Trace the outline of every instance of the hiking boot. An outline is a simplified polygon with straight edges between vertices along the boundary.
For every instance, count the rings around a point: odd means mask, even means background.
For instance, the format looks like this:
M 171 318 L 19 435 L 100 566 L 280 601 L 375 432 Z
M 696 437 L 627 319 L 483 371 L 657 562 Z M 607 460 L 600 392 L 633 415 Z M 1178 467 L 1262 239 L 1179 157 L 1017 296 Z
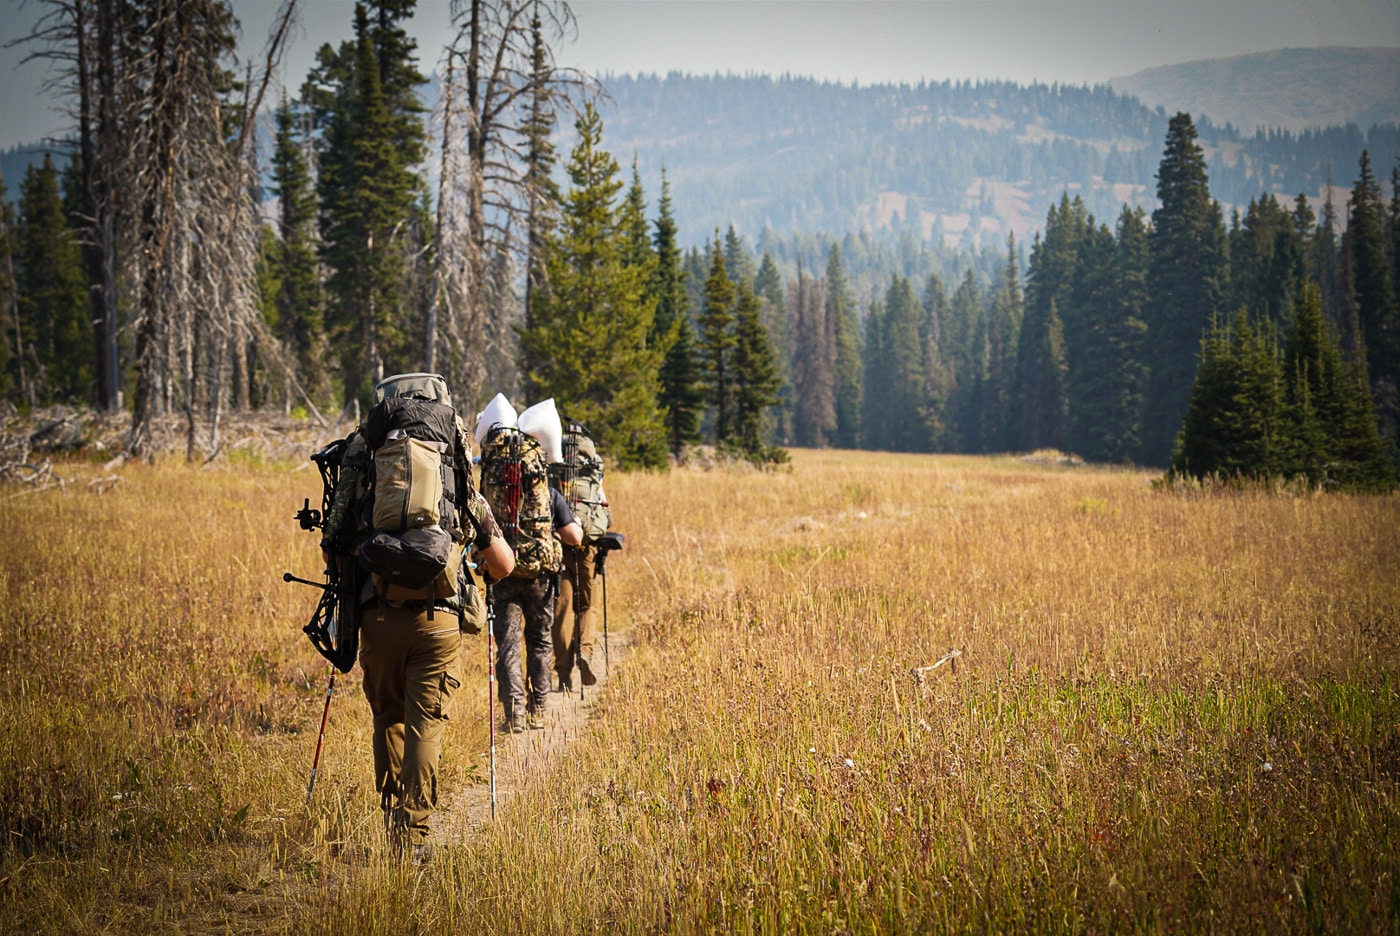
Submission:
M 592 686 L 596 684 L 597 679 L 591 668 L 588 658 L 581 656 L 577 657 L 577 664 L 580 674 L 583 686 Z
M 428 864 L 432 860 L 434 853 L 433 846 L 429 844 L 417 843 L 412 845 L 411 854 L 411 861 L 414 867 L 422 867 Z
M 526 719 L 527 724 L 530 729 L 543 729 L 545 726 L 545 709 L 541 706 L 527 710 Z
M 507 706 L 504 713 L 500 730 L 504 734 L 508 733 L 515 734 L 523 733 L 527 730 L 526 726 L 525 715 L 519 707 Z
M 572 692 L 573 688 L 571 674 L 563 673 L 558 673 L 556 677 L 555 691 L 561 693 L 567 694 Z

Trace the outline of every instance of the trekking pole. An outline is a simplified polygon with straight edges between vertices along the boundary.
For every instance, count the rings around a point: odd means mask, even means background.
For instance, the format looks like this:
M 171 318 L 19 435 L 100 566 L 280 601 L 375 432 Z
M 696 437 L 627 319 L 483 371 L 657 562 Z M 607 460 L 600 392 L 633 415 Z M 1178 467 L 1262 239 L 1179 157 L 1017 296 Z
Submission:
M 306 796 L 305 807 L 309 813 L 311 799 L 316 779 L 325 731 L 327 726 L 329 709 L 332 697 L 336 673 L 336 669 L 333 665 L 330 669 L 330 677 L 326 693 L 325 704 L 316 746 Z
M 490 806 L 491 819 L 495 821 L 497 802 L 496 767 L 496 732 L 494 718 L 495 677 L 494 612 L 492 591 L 489 576 L 483 575 L 487 616 L 488 676 L 488 720 L 490 733 L 488 762 Z
M 610 676 L 610 661 L 609 657 L 606 570 L 606 561 L 609 552 L 613 550 L 621 550 L 623 546 L 624 534 L 612 530 L 597 539 L 598 552 L 595 562 L 595 575 L 602 577 L 603 628 L 605 659 L 605 674 Z

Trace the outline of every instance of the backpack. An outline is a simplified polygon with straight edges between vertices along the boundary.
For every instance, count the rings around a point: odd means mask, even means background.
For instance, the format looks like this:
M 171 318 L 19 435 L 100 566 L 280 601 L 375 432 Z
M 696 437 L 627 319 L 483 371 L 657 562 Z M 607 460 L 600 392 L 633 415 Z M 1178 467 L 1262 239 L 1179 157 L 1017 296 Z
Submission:
M 359 430 L 367 457 L 367 484 L 360 508 L 366 535 L 359 545 L 359 561 L 371 573 L 375 594 L 388 601 L 417 601 L 442 602 L 460 612 L 473 587 L 465 558 L 467 534 L 462 527 L 464 513 L 458 509 L 469 483 L 466 474 L 469 452 L 465 442 L 465 431 L 453 407 L 443 381 L 438 375 L 412 374 L 390 378 L 375 387 L 376 402 Z
M 554 532 L 552 503 L 547 477 L 547 464 L 543 450 L 537 440 L 516 428 L 498 425 L 486 432 L 481 451 L 481 490 L 516 557 L 515 568 L 511 575 L 517 578 L 534 578 L 543 573 L 552 573 L 562 569 L 562 547 Z
M 593 442 L 582 425 L 574 420 L 566 420 L 562 441 L 563 461 L 549 465 L 550 482 L 565 498 L 583 530 L 584 544 L 588 545 L 608 532 L 611 522 L 609 505 L 602 486 L 604 467 Z

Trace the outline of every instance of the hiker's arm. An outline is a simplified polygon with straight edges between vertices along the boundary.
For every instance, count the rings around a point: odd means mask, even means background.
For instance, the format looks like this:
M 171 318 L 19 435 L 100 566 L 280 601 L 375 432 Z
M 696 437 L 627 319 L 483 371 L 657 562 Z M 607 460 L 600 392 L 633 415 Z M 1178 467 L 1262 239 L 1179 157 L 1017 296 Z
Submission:
M 577 521 L 563 496 L 557 489 L 551 488 L 551 499 L 554 529 L 563 544 L 567 546 L 578 546 L 582 544 L 583 534 L 581 524 Z
M 479 561 L 484 562 L 487 572 L 492 579 L 502 579 L 509 575 L 514 568 L 515 557 L 513 552 L 504 538 L 500 536 L 493 536 L 488 547 L 483 550 L 478 548 L 477 555 Z
M 487 503 L 477 490 L 471 488 L 466 498 L 465 508 L 469 527 L 477 534 L 472 542 L 478 562 L 483 563 L 488 576 L 493 579 L 503 579 L 512 572 L 515 562 L 515 555 L 502 533 Z

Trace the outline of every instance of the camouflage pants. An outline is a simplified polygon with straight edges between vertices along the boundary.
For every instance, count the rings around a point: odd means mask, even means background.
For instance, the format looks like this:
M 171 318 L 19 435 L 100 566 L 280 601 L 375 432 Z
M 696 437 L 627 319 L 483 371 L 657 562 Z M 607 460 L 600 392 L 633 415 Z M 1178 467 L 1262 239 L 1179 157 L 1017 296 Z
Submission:
M 495 670 L 498 697 L 508 712 L 523 705 L 530 709 L 544 709 L 550 687 L 550 672 L 553 662 L 551 635 L 554 613 L 555 575 L 544 573 L 533 579 L 508 578 L 491 586 L 494 620 L 493 632 L 497 653 Z M 522 676 L 522 635 L 525 655 L 525 674 Z

